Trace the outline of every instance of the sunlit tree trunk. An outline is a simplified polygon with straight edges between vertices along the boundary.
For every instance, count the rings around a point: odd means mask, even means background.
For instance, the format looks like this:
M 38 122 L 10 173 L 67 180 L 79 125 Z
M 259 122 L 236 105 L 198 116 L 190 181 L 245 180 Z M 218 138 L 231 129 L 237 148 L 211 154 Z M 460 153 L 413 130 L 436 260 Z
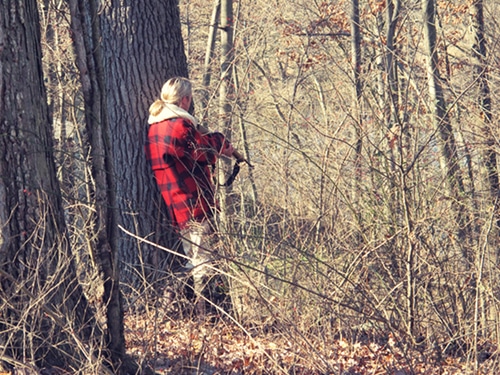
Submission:
M 406 244 L 402 245 L 406 248 L 406 327 L 409 337 L 415 337 L 417 307 L 416 298 L 416 258 L 417 246 L 414 233 L 415 227 L 411 202 L 410 173 L 405 170 L 405 154 L 404 147 L 406 124 L 399 111 L 400 106 L 398 72 L 395 40 L 400 10 L 400 0 L 387 2 L 385 22 L 386 22 L 386 35 L 385 70 L 387 82 L 387 101 L 384 107 L 386 111 L 385 116 L 388 127 L 388 137 L 391 165 L 390 169 L 392 173 L 390 203 L 391 211 L 395 218 L 396 223 L 401 222 L 405 228 L 405 236 Z
M 394 1 L 392 0 L 388 2 L 386 9 L 386 19 L 387 27 L 386 46 L 387 50 L 385 54 L 386 62 L 387 82 L 388 80 L 389 95 L 390 115 L 388 116 L 389 124 L 393 124 L 395 125 L 399 123 L 399 99 L 398 78 L 395 39 L 398 22 L 400 7 L 400 0 Z
M 464 193 L 463 183 L 459 167 L 456 144 L 446 106 L 438 65 L 439 65 L 436 41 L 436 12 L 434 0 L 423 0 L 423 5 L 425 44 L 426 52 L 428 57 L 427 66 L 427 72 L 430 97 L 430 104 L 433 115 L 433 120 L 439 136 L 441 151 L 441 156 L 440 160 L 442 169 L 444 172 L 450 196 Z
M 496 148 L 497 144 L 494 134 L 494 128 L 492 108 L 492 101 L 491 92 L 489 84 L 490 76 L 489 71 L 488 52 L 485 35 L 484 12 L 483 0 L 473 0 L 470 10 L 472 22 L 472 28 L 474 35 L 474 44 L 472 47 L 472 55 L 475 60 L 475 72 L 477 76 L 477 82 L 479 90 L 478 97 L 478 101 L 481 118 L 481 131 L 484 141 L 484 148 L 481 150 L 487 175 L 487 181 L 494 211 L 492 217 L 492 223 L 496 223 L 496 226 L 500 228 L 500 222 L 499 201 L 500 195 L 498 169 Z M 474 352 L 476 357 L 475 368 L 476 372 L 479 362 L 478 355 L 480 351 L 478 347 L 480 338 L 483 334 L 481 329 L 487 325 L 486 321 L 486 317 L 492 317 L 492 320 L 496 319 L 495 312 L 489 305 L 487 301 L 487 294 L 482 286 L 483 282 L 484 263 L 485 253 L 478 253 L 476 257 L 478 260 L 476 268 L 477 270 L 477 280 L 475 311 L 474 322 Z M 500 252 L 497 248 L 496 253 L 496 264 L 498 264 L 500 259 Z
M 112 5 L 110 1 L 101 2 L 98 13 L 97 3 L 92 1 L 85 3 L 77 2 L 72 9 L 75 25 L 82 29 L 75 32 L 79 66 L 86 107 L 87 136 L 89 137 L 94 185 L 95 221 L 96 255 L 105 284 L 104 300 L 107 305 L 110 346 L 118 361 L 124 355 L 123 322 L 120 293 L 118 289 L 120 267 L 124 270 L 123 280 L 137 284 L 137 274 L 149 281 L 154 281 L 155 270 L 165 267 L 158 261 L 165 258 L 165 253 L 139 245 L 118 230 L 118 225 L 169 247 L 173 241 L 169 241 L 170 229 L 168 225 L 157 227 L 158 219 L 163 217 L 164 207 L 144 155 L 144 142 L 147 132 L 148 106 L 159 96 L 163 83 L 170 77 L 176 75 L 187 76 L 187 67 L 180 30 L 179 12 L 175 1 L 170 1 L 167 7 L 164 1 L 151 2 L 148 7 L 137 7 L 134 2 L 122 2 L 119 7 Z M 150 24 L 158 25 L 151 29 Z
M 102 299 L 105 308 L 107 320 L 107 346 L 111 349 L 113 363 L 118 366 L 122 363 L 125 356 L 125 342 L 123 328 L 123 311 L 119 286 L 119 269 L 117 259 L 118 242 L 117 233 L 118 218 L 116 208 L 115 179 L 113 173 L 113 162 L 110 143 L 111 139 L 107 114 L 107 108 L 103 90 L 104 84 L 103 65 L 99 24 L 93 21 L 97 15 L 97 4 L 92 0 L 84 4 L 75 0 L 70 0 L 70 7 L 77 63 L 80 72 L 85 108 L 85 127 L 88 140 L 86 153 L 91 161 L 92 179 L 93 183 L 89 187 L 93 200 L 93 233 L 92 246 L 93 258 L 100 274 L 104 288 Z
M 212 15 L 211 17 L 204 62 L 202 82 L 203 90 L 201 107 L 203 126 L 209 126 L 207 116 L 207 110 L 209 99 L 209 90 L 212 73 L 212 66 L 217 34 L 217 27 L 219 23 L 221 4 L 221 0 L 214 0 Z
M 228 132 L 231 128 L 232 103 L 231 102 L 233 93 L 232 74 L 232 66 L 234 62 L 233 39 L 233 9 L 232 0 L 221 0 L 220 26 L 221 36 L 221 73 L 220 96 L 220 111 L 221 119 L 220 121 L 221 129 Z
M 356 123 L 356 144 L 355 148 L 356 152 L 356 163 L 355 161 L 356 169 L 356 179 L 361 180 L 361 175 L 360 165 L 361 161 L 362 141 L 363 116 L 362 113 L 362 84 L 360 76 L 361 70 L 361 40 L 360 25 L 359 0 L 352 0 L 351 4 L 352 8 L 351 19 L 351 43 L 352 63 L 354 87 L 355 90 L 353 95 L 355 112 L 354 113 L 354 119 Z
M 486 169 L 490 193 L 495 205 L 497 220 L 497 226 L 500 226 L 500 217 L 498 210 L 500 195 L 497 156 L 495 149 L 496 141 L 493 132 L 493 119 L 491 99 L 491 94 L 489 84 L 489 65 L 487 59 L 488 55 L 484 29 L 484 13 L 483 0 L 475 0 L 471 7 L 471 13 L 474 36 L 474 44 L 472 50 L 472 54 L 476 61 L 475 69 L 477 76 L 477 80 L 479 87 L 479 95 L 478 100 L 481 113 L 482 127 L 482 132 L 484 139 L 485 147 L 482 151 Z
M 34 366 L 43 367 L 58 366 L 76 371 L 86 366 L 93 357 L 90 341 L 91 333 L 98 342 L 102 334 L 93 320 L 82 290 L 79 286 L 66 232 L 61 196 L 56 176 L 53 143 L 41 62 L 40 26 L 36 0 L 1 0 L 0 5 L 0 119 L 0 231 L 0 361 L 17 367 L 22 364 L 32 371 L 19 367 L 19 371 L 35 372 Z
M 117 222 L 125 228 L 171 249 L 175 242 L 163 202 L 144 155 L 144 144 L 148 128 L 147 120 L 149 105 L 159 97 L 163 83 L 172 76 L 188 76 L 187 65 L 181 33 L 179 9 L 175 0 L 161 1 L 148 1 L 148 6 L 140 7 L 133 1 L 122 1 L 118 7 L 110 1 L 101 2 L 98 17 L 101 28 L 102 85 L 97 88 L 104 94 L 103 98 L 106 109 L 107 132 L 110 160 L 113 164 L 109 176 L 114 178 L 116 205 L 118 212 Z M 168 269 L 172 258 L 167 253 L 140 245 L 120 232 L 117 238 L 122 280 L 132 283 L 138 283 L 137 275 L 152 282 L 157 276 L 157 271 Z
M 233 4 L 232 0 L 221 0 L 220 25 L 221 61 L 221 72 L 219 93 L 220 111 L 219 130 L 224 133 L 227 138 L 231 140 L 232 130 L 232 104 L 234 93 L 234 86 L 232 80 L 232 72 L 234 61 L 233 30 L 234 23 L 233 16 Z M 221 159 L 219 162 L 220 166 L 219 171 L 219 178 L 220 182 L 224 182 L 226 178 L 225 176 L 226 172 L 230 167 L 231 161 L 228 159 Z M 229 207 L 225 199 L 225 195 L 223 192 L 220 200 L 221 208 L 221 223 L 227 226 L 227 216 Z
M 168 269 L 167 253 L 141 245 L 117 230 L 119 225 L 130 231 L 146 237 L 160 244 L 171 248 L 174 241 L 161 198 L 144 155 L 144 143 L 148 128 L 147 121 L 149 105 L 159 97 L 163 83 L 172 76 L 187 76 L 187 66 L 181 34 L 179 10 L 175 0 L 149 2 L 148 6 L 138 7 L 134 1 L 122 1 L 119 7 L 110 1 L 99 2 L 99 10 L 95 1 L 85 2 L 73 2 L 72 14 L 81 29 L 74 34 L 82 36 L 82 40 L 76 40 L 80 73 L 87 112 L 86 118 L 94 180 L 96 216 L 95 236 L 97 256 L 105 285 L 104 301 L 107 305 L 110 346 L 117 362 L 124 356 L 123 313 L 118 285 L 120 279 L 136 285 L 141 280 L 154 281 L 158 270 Z
M 354 88 L 353 99 L 353 117 L 355 129 L 355 141 L 354 172 L 355 174 L 354 179 L 353 196 L 352 198 L 356 205 L 360 201 L 358 197 L 360 190 L 360 185 L 363 181 L 362 162 L 363 136 L 363 115 L 362 94 L 361 67 L 362 62 L 361 43 L 360 21 L 359 0 L 351 0 L 351 60 L 353 75 Z M 360 233 L 363 232 L 363 218 L 360 207 L 357 207 L 356 214 Z
M 455 219 L 454 223 L 457 240 L 456 244 L 457 252 L 461 252 L 462 259 L 460 263 L 465 269 L 469 269 L 473 263 L 473 256 L 470 250 L 471 230 L 467 207 L 465 203 L 465 190 L 459 163 L 456 143 L 449 115 L 442 85 L 442 80 L 439 70 L 439 60 L 436 42 L 436 13 L 435 0 L 422 0 L 424 23 L 424 43 L 428 59 L 426 68 L 427 68 L 428 85 L 430 98 L 429 102 L 433 121 L 438 137 L 438 145 L 440 149 L 440 165 L 443 172 L 444 186 L 447 195 L 451 198 L 450 213 Z
M 64 8 L 62 3 L 53 4 L 51 0 L 45 0 L 39 5 L 40 9 L 42 42 L 49 46 L 54 58 L 46 58 L 46 64 L 49 65 L 46 76 L 48 91 L 49 108 L 54 126 L 54 136 L 59 140 L 66 139 L 66 130 L 65 126 L 66 110 L 66 102 L 63 78 L 64 73 L 61 61 L 59 56 L 64 55 L 61 51 L 60 29 L 56 26 L 62 22 Z

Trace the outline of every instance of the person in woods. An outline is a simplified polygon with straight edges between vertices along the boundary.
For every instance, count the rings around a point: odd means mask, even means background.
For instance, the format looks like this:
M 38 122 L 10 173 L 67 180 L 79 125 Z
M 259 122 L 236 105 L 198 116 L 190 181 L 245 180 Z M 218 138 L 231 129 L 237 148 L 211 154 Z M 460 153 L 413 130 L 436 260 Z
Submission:
M 181 77 L 173 77 L 163 85 L 160 97 L 149 107 L 149 130 L 145 149 L 162 196 L 168 208 L 172 224 L 179 234 L 184 252 L 189 260 L 185 265 L 193 278 L 197 309 L 200 314 L 205 314 L 205 302 L 201 296 L 213 264 L 215 236 L 213 219 L 216 208 L 215 195 L 212 173 L 213 167 L 220 156 L 234 157 L 238 164 L 247 161 L 220 132 L 211 132 L 199 125 L 196 119 L 189 112 L 192 100 L 192 84 L 188 79 Z

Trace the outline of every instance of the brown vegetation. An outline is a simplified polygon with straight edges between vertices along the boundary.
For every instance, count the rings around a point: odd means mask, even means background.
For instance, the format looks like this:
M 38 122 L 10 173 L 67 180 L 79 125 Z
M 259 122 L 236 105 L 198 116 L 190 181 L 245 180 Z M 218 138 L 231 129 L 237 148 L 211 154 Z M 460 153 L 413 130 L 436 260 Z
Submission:
M 232 188 L 219 187 L 224 213 L 218 222 L 224 245 L 220 252 L 222 267 L 230 286 L 233 309 L 229 315 L 219 311 L 203 319 L 196 318 L 184 293 L 186 279 L 175 270 L 176 257 L 164 249 L 174 245 L 162 220 L 154 230 L 145 232 L 142 220 L 161 217 L 155 202 L 143 212 L 134 206 L 137 197 L 124 196 L 124 188 L 115 191 L 125 230 L 116 236 L 120 250 L 127 253 L 119 261 L 128 274 L 122 281 L 127 354 L 160 374 L 490 374 L 499 372 L 500 313 L 498 149 L 500 140 L 497 83 L 499 75 L 498 24 L 499 4 L 471 1 L 426 1 L 403 2 L 396 0 L 359 2 L 359 28 L 351 24 L 352 1 L 314 2 L 305 0 L 234 2 L 232 23 L 233 47 L 231 59 L 221 55 L 218 40 L 206 66 L 207 42 L 213 8 L 219 1 L 180 0 L 180 15 L 190 76 L 207 106 L 196 105 L 197 116 L 207 120 L 207 126 L 227 133 L 254 167 L 244 166 Z M 22 337 L 22 332 L 40 331 L 48 315 L 52 330 L 64 332 L 64 344 L 80 348 L 81 369 L 69 366 L 71 373 L 98 374 L 108 370 L 104 341 L 84 341 L 63 311 L 46 305 L 45 297 L 65 283 L 59 281 L 74 264 L 99 326 L 107 330 L 103 280 L 94 257 L 97 228 L 95 213 L 103 208 L 96 199 L 91 165 L 97 156 L 89 153 L 89 135 L 84 123 L 84 101 L 74 59 L 66 8 L 47 0 L 41 14 L 45 72 L 56 143 L 58 173 L 71 252 L 60 258 L 57 268 L 42 286 L 37 283 L 38 266 L 49 255 L 42 253 L 25 264 L 33 272 L 22 282 L 1 268 L 0 281 L 29 296 L 30 304 L 22 304 L 1 288 L 0 311 L 12 310 L 17 317 L 26 317 L 25 326 L 11 324 L 9 315 L 0 313 L 0 334 L 0 361 L 26 373 L 39 373 L 38 363 L 15 360 L 5 348 L 21 344 L 25 358 L 30 359 L 44 344 L 43 336 Z M 143 180 L 124 179 L 127 193 L 141 195 Z M 114 152 L 117 164 L 141 155 L 143 145 L 138 141 L 130 156 Z M 144 108 L 154 89 L 144 84 L 150 92 L 139 92 L 132 98 Z M 146 113 L 135 113 L 131 107 L 133 127 L 146 127 Z M 230 85 L 221 79 L 221 63 L 231 68 Z M 132 79 L 117 96 L 137 90 Z

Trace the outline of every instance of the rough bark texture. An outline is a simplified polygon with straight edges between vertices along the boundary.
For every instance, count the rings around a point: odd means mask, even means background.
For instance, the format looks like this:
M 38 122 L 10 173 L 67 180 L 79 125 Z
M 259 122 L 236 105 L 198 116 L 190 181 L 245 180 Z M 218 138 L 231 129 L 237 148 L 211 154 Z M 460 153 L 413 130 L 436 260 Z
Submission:
M 164 205 L 144 155 L 144 141 L 148 130 L 147 121 L 149 105 L 159 96 L 162 84 L 173 75 L 187 76 L 188 72 L 182 37 L 179 12 L 177 1 L 173 0 L 164 1 L 152 0 L 140 4 L 131 0 L 120 1 L 120 7 L 108 0 L 103 2 L 100 14 L 104 68 L 106 104 L 110 133 L 112 138 L 111 149 L 116 179 L 116 201 L 119 213 L 119 223 L 125 228 L 164 246 L 172 248 L 173 241 L 165 211 Z M 166 253 L 139 245 L 121 232 L 118 239 L 123 281 L 137 281 L 137 270 L 147 278 L 154 278 L 155 271 L 166 266 L 162 263 L 170 260 Z
M 43 82 L 39 21 L 36 0 L 1 0 L 0 5 L 0 224 L 0 350 L 4 364 L 10 366 L 34 364 L 39 367 L 61 366 L 75 369 L 84 364 L 86 355 L 92 358 L 92 353 L 82 353 L 76 342 L 82 343 L 90 336 L 89 317 L 86 301 L 77 282 L 76 274 L 66 236 L 61 197 L 56 175 L 46 93 Z M 95 329 L 94 334 L 98 337 L 100 332 Z
M 107 327 L 106 347 L 111 351 L 111 358 L 115 368 L 119 368 L 125 357 L 125 343 L 123 327 L 123 310 L 119 285 L 119 269 L 117 261 L 117 217 L 115 191 L 115 178 L 113 174 L 113 161 L 111 153 L 110 136 L 104 90 L 103 66 L 100 41 L 100 32 L 98 23 L 93 21 L 97 15 L 97 5 L 95 1 L 79 2 L 71 0 L 70 5 L 75 47 L 82 86 L 85 108 L 85 128 L 88 139 L 88 146 L 85 152 L 91 161 L 92 179 L 93 183 L 89 188 L 91 192 L 94 216 L 93 221 L 92 251 L 104 288 L 102 300 L 105 307 Z
M 234 51 L 233 37 L 234 33 L 233 0 L 221 0 L 220 21 L 220 39 L 221 57 L 220 72 L 219 103 L 219 130 L 224 133 L 227 139 L 231 140 L 232 136 L 232 122 L 234 95 L 234 87 L 232 74 L 235 56 Z M 232 208 L 230 203 L 227 199 L 227 195 L 222 192 L 219 201 L 221 210 L 219 224 L 224 227 L 228 227 L 228 217 Z M 227 172 L 230 168 L 231 160 L 222 158 L 219 162 L 218 177 L 219 181 L 226 181 L 226 176 Z
M 172 237 L 162 200 L 145 159 L 144 142 L 147 132 L 148 107 L 159 95 L 163 83 L 173 75 L 187 76 L 187 65 L 184 53 L 179 14 L 176 1 L 150 1 L 139 6 L 134 1 L 102 2 L 98 6 L 95 1 L 84 2 L 70 1 L 76 53 L 85 105 L 86 134 L 88 139 L 88 158 L 91 162 L 93 181 L 91 188 L 95 215 L 94 219 L 93 252 L 104 286 L 103 302 L 106 308 L 108 333 L 107 344 L 113 356 L 113 362 L 117 367 L 125 357 L 125 346 L 123 328 L 123 304 L 118 286 L 120 280 L 135 286 L 129 290 L 136 290 L 141 279 L 150 282 L 155 280 L 157 273 L 167 266 L 160 261 L 170 259 L 167 254 L 153 248 L 148 248 L 118 230 L 120 225 L 130 231 L 164 246 L 171 247 Z M 165 223 L 162 228 L 157 223 Z

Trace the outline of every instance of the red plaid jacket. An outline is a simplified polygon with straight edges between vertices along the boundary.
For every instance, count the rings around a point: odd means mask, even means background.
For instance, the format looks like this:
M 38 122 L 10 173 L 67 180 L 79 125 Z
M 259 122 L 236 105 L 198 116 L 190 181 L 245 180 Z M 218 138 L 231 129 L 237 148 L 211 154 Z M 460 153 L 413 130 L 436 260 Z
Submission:
M 151 124 L 149 130 L 145 149 L 147 158 L 150 162 L 157 182 L 171 215 L 172 224 L 180 229 L 184 229 L 190 220 L 201 221 L 212 216 L 215 205 L 212 177 L 210 166 L 214 164 L 219 156 L 223 154 L 229 156 L 233 153 L 233 148 L 221 133 L 209 133 L 204 135 L 195 129 L 189 120 L 182 118 L 174 118 Z

